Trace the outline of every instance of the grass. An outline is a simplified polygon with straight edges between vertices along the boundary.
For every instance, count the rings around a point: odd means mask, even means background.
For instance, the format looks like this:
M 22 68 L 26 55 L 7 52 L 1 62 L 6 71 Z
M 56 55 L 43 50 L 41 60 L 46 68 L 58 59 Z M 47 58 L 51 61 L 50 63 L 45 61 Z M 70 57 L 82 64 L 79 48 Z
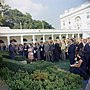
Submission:
M 60 68 L 66 71 L 69 71 L 69 60 L 67 58 L 65 61 L 59 60 L 59 62 L 53 62 L 54 64 L 58 66 L 58 68 Z M 8 55 L 8 51 L 1 51 L 0 49 L 0 56 L 4 55 Z M 5 57 L 4 60 L 6 59 Z M 8 59 L 7 58 L 7 60 L 8 60 Z
M 59 62 L 55 62 L 56 65 L 60 68 L 66 71 L 69 71 L 69 60 L 66 59 L 65 61 L 60 60 Z

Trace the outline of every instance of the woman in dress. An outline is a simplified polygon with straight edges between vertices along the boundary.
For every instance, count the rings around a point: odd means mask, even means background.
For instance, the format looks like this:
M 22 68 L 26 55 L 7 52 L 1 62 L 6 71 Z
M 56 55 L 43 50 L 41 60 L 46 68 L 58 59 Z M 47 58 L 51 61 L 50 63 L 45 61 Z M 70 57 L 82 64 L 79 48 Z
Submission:
M 28 63 L 32 63 L 33 59 L 34 61 L 34 57 L 33 48 L 31 44 L 28 50 Z

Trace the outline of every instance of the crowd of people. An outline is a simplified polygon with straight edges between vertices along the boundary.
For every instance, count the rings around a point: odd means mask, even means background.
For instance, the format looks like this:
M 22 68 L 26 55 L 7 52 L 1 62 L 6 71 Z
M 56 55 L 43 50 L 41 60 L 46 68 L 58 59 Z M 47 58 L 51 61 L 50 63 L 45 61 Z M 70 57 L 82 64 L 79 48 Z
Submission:
M 55 62 L 55 61 L 59 61 L 60 59 L 65 60 L 66 60 L 66 45 L 65 40 L 60 41 L 60 42 L 57 40 L 56 39 L 53 43 L 52 39 L 51 41 L 47 41 L 43 43 L 44 42 L 37 43 L 39 42 L 35 43 L 28 43 L 30 44 L 25 43 L 23 46 L 22 44 L 16 45 L 14 44 L 14 40 L 13 42 L 12 40 L 8 48 L 9 50 L 9 54 L 11 59 L 14 59 L 15 57 L 15 52 L 19 55 L 23 56 L 29 59 L 27 60 L 30 62 L 31 62 L 39 60 L 43 60 Z
M 15 53 L 16 53 L 21 56 L 23 56 L 27 58 L 28 58 L 28 63 L 32 63 L 34 61 L 40 60 L 44 60 L 54 62 L 58 62 L 60 60 L 66 60 L 67 56 L 69 58 L 70 62 L 70 72 L 76 74 L 78 74 L 86 80 L 90 79 L 89 78 L 90 61 L 90 38 L 84 39 L 79 39 L 79 42 L 78 40 L 74 38 L 70 39 L 69 38 L 67 39 L 57 40 L 53 41 L 51 40 L 44 42 L 28 43 L 29 44 L 25 43 L 24 45 L 20 44 L 15 45 L 13 40 L 10 41 L 10 44 L 7 50 L 9 50 L 9 55 L 11 59 L 14 59 L 15 57 Z M 4 45 L 4 51 L 6 47 Z

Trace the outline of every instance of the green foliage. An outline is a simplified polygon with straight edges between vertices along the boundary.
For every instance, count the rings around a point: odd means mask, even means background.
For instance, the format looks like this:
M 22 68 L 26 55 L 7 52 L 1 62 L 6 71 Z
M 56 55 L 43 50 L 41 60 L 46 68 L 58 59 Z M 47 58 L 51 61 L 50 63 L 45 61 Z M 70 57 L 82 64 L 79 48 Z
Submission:
M 58 68 L 56 64 L 57 63 L 48 62 L 44 61 L 40 61 L 34 62 L 31 64 L 23 64 L 18 61 L 8 59 L 4 58 L 3 57 L 3 61 L 0 64 L 0 76 L 4 81 L 5 79 L 6 84 L 12 89 L 10 90 L 80 90 L 82 81 L 82 78 L 78 75 L 72 74 L 69 72 L 62 70 L 59 65 L 62 65 L 60 64 L 58 64 Z M 0 53 L 1 57 L 3 53 L 0 52 L 1 54 Z M 3 52 L 6 54 L 8 54 L 8 52 Z M 64 70 L 64 65 L 63 67 L 61 66 Z M 61 62 L 62 64 L 63 64 L 63 62 Z M 66 64 L 66 63 L 64 64 L 65 66 Z
M 39 70 L 38 71 L 34 71 L 34 73 L 32 75 L 32 79 L 38 80 L 39 82 L 39 80 L 43 81 L 47 79 L 48 79 L 49 74 L 44 71 L 45 72 L 43 72 Z
M 1 16 L 1 13 L 0 15 L 0 26 L 3 26 L 4 21 L 5 23 L 5 18 Z
M 8 51 L 1 51 L 0 49 L 0 56 L 4 55 L 8 55 L 9 54 Z
M 22 61 L 27 60 L 27 58 L 23 56 L 15 56 L 15 60 L 18 61 Z
M 3 59 L 1 55 L 0 57 L 0 63 L 4 62 L 3 61 Z
M 70 61 L 68 60 L 64 61 L 60 60 L 59 62 L 55 62 L 56 65 L 60 68 L 64 70 L 68 71 L 70 67 L 69 64 L 70 66 Z
M 0 69 L 0 75 L 6 82 L 9 87 L 13 90 L 79 90 L 81 86 L 81 82 L 82 78 L 81 80 L 80 76 L 68 73 L 69 72 L 59 71 L 57 72 L 59 73 L 65 78 L 63 78 L 55 73 L 49 73 L 48 71 L 44 71 L 38 70 L 35 71 L 31 74 L 30 74 L 27 72 L 19 70 L 18 72 L 15 72 L 17 73 L 11 71 L 7 68 L 4 68 Z
M 53 66 L 55 64 L 43 61 L 34 62 L 31 64 L 27 64 L 25 65 L 23 64 L 18 61 L 6 59 L 4 58 L 2 63 L 1 66 L 2 67 L 7 67 L 11 70 L 17 72 L 18 70 L 22 70 L 27 71 L 30 73 L 31 73 L 36 70 L 45 70 L 45 69 Z
M 15 59 L 14 60 L 18 61 L 22 61 L 27 60 L 27 58 L 23 56 L 17 55 L 15 55 Z M 6 53 L 1 55 L 3 58 L 10 59 L 8 53 L 4 52 Z
M 0 52 L 0 65 L 3 61 L 2 53 L 5 53 L 1 51 Z
M 9 59 L 9 55 L 2 55 L 3 58 L 5 58 Z
M 5 9 L 4 12 L 4 19 L 5 19 L 3 23 L 0 23 L 4 26 L 9 26 L 10 28 L 17 29 L 23 28 L 24 29 L 43 29 L 41 28 L 50 29 L 54 29 L 50 24 L 45 21 L 33 20 L 31 15 L 28 13 L 24 14 L 18 10 L 16 9 L 12 9 L 7 5 L 3 8 Z

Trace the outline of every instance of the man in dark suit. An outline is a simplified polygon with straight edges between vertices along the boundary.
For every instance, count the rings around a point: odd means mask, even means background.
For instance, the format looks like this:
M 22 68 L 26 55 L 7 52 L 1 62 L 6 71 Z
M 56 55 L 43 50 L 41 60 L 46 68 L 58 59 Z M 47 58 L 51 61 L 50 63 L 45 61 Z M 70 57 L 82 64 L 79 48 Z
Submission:
M 40 56 L 41 60 L 42 60 L 46 59 L 44 57 L 44 45 L 42 41 L 40 44 L 39 51 L 40 49 Z
M 9 55 L 10 59 L 14 59 L 15 57 L 15 45 L 13 40 L 10 41 L 9 50 Z
M 76 50 L 76 46 L 73 39 L 70 39 L 70 43 L 71 43 L 68 49 L 68 53 L 70 61 L 70 65 L 74 64 L 75 62 L 75 58 Z
M 90 39 L 89 37 L 86 45 L 85 44 L 84 50 L 84 54 L 87 67 L 87 71 L 89 74 L 90 62 Z
M 77 51 L 79 54 L 80 55 L 84 58 L 83 59 L 86 59 L 84 57 L 84 53 L 82 52 L 84 52 L 84 48 L 87 43 L 87 39 L 84 38 L 84 39 L 80 41 L 77 47 Z
M 59 45 L 59 41 L 58 43 L 56 39 L 54 46 L 54 52 L 53 53 L 54 57 L 54 61 L 59 61 L 60 57 L 61 49 Z
M 28 48 L 29 48 L 27 44 L 25 42 L 23 49 L 23 53 L 26 58 L 28 58 Z
M 53 41 L 51 41 L 49 45 L 50 57 L 50 61 L 52 61 L 53 63 L 54 59 L 54 53 L 55 47 Z

